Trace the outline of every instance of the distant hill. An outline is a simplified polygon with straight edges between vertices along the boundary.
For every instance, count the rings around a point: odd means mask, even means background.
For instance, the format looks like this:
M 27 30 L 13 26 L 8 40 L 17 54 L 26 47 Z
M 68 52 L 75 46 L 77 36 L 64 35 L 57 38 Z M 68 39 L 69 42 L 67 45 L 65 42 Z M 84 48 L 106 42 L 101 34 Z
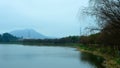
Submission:
M 25 29 L 23 30 L 19 30 L 11 31 L 10 34 L 12 34 L 14 36 L 25 39 L 44 39 L 49 37 L 43 35 L 36 31 L 32 29 Z

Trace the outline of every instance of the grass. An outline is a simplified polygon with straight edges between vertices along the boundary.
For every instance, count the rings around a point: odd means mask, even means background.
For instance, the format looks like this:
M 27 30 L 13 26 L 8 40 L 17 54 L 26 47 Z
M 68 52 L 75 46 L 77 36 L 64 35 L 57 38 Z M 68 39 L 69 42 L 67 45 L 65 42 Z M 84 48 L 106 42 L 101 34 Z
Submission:
M 120 57 L 117 56 L 112 54 L 113 50 L 109 47 L 99 47 L 96 45 L 91 46 L 79 44 L 78 46 L 80 47 L 78 47 L 80 51 L 91 53 L 95 55 L 102 56 L 105 60 L 106 61 L 102 64 L 107 68 L 120 68 Z

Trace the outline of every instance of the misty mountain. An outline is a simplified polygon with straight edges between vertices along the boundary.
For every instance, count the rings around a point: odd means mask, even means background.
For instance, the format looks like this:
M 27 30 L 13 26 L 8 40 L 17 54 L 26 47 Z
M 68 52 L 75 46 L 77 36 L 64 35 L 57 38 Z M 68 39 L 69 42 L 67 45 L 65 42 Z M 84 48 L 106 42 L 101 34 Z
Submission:
M 32 29 L 25 29 L 23 30 L 19 30 L 11 31 L 10 34 L 12 34 L 14 36 L 25 39 L 43 39 L 48 38 L 48 37 Z

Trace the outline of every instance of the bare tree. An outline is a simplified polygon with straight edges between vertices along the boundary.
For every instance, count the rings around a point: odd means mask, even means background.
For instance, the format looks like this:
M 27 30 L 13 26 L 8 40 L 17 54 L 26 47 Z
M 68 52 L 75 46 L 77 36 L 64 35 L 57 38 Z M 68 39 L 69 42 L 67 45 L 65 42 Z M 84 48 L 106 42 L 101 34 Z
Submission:
M 85 13 L 90 14 L 90 15 L 95 17 L 98 22 L 97 23 L 99 27 L 98 31 L 99 29 L 100 31 L 100 38 L 102 39 L 102 43 L 109 45 L 111 45 L 119 49 L 120 49 L 120 0 L 90 0 L 90 6 L 85 9 Z M 95 28 L 96 30 L 98 29 L 96 28 Z

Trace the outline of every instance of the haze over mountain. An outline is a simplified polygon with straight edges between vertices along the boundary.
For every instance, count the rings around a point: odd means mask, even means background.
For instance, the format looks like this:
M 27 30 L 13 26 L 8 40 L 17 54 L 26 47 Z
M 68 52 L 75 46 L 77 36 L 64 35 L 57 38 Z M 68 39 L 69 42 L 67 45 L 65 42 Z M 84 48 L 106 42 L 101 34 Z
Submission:
M 48 38 L 48 37 L 32 29 L 24 29 L 22 30 L 15 30 L 10 32 L 10 34 L 12 34 L 14 36 L 25 39 L 43 39 Z

